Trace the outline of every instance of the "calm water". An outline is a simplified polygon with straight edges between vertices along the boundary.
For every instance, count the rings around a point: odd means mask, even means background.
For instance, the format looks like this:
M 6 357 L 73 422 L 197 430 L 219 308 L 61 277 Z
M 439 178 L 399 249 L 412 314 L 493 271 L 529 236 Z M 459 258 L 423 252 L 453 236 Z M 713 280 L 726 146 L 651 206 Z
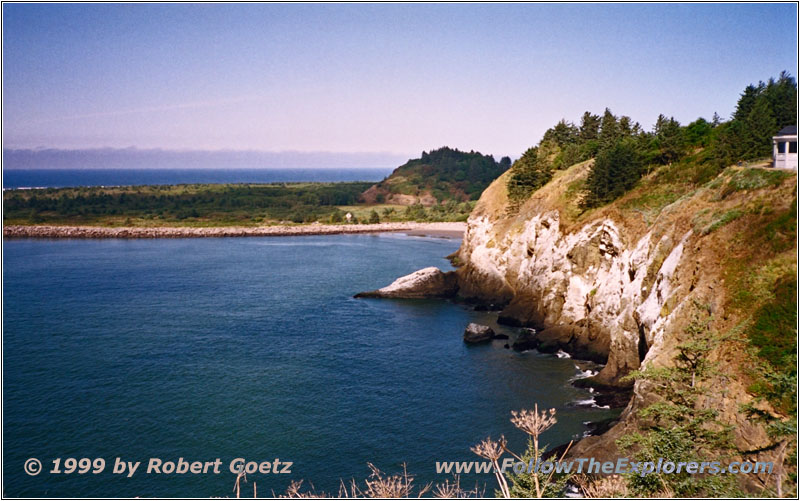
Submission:
M 508 423 L 509 411 L 534 405 L 557 407 L 560 424 L 545 438 L 555 445 L 583 432 L 583 421 L 605 418 L 609 411 L 570 406 L 588 395 L 567 383 L 578 372 L 573 361 L 531 352 L 521 354 L 503 349 L 502 342 L 468 348 L 460 338 L 468 321 L 493 322 L 493 316 L 446 302 L 352 299 L 354 292 L 373 289 L 424 266 L 449 267 L 442 257 L 457 249 L 458 241 L 389 234 L 272 238 L 74 241 L 4 241 L 3 438 L 5 496 L 201 496 L 233 496 L 234 475 L 226 470 L 231 459 L 294 461 L 292 476 L 249 474 L 243 497 L 252 496 L 252 481 L 257 482 L 259 495 L 283 492 L 290 479 L 311 479 L 318 489 L 336 492 L 339 478 L 366 478 L 368 461 L 395 473 L 403 461 L 422 483 L 435 479 L 435 460 L 474 460 L 469 447 L 488 435 L 506 434 L 514 446 L 522 448 L 525 438 Z M 224 461 L 221 475 L 146 476 L 143 465 L 132 479 L 110 473 L 114 457 L 145 462 L 150 458 Z M 104 457 L 109 465 L 100 475 L 56 475 L 47 473 L 55 457 Z M 33 478 L 23 473 L 23 464 L 29 456 L 42 459 L 46 471 Z
M 123 186 L 121 185 L 148 185 L 206 183 L 260 183 L 283 182 L 305 182 L 380 181 L 391 173 L 392 168 L 314 169 L 293 169 L 87 169 L 83 170 L 61 169 L 3 170 L 3 185 L 5 189 L 25 187 Z

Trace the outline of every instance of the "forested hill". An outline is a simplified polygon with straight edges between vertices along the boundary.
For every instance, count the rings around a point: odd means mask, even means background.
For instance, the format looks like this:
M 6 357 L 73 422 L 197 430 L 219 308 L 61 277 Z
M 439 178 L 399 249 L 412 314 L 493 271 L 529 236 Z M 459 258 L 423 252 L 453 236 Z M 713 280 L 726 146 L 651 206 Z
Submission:
M 447 147 L 443 147 L 429 152 L 423 152 L 420 158 L 410 160 L 396 169 L 383 181 L 371 187 L 361 195 L 366 203 L 390 203 L 406 205 L 420 204 L 430 206 L 448 200 L 464 201 L 477 200 L 485 188 L 511 166 L 510 158 L 504 157 L 498 162 L 491 156 L 472 151 L 465 152 Z

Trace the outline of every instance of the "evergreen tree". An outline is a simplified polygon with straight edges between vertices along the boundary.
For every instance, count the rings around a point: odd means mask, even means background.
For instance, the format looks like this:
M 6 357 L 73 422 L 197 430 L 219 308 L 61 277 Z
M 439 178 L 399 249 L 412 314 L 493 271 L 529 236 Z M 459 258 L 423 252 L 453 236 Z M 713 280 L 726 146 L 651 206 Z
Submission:
M 746 131 L 743 140 L 743 159 L 752 159 L 769 156 L 772 150 L 772 138 L 778 130 L 777 123 L 765 95 L 755 101 L 755 103 L 745 121 L 745 125 Z
M 584 143 L 588 141 L 597 139 L 599 135 L 600 125 L 600 117 L 587 111 L 582 115 L 581 124 L 579 128 L 579 138 L 582 143 Z
M 762 94 L 763 97 L 768 101 L 769 107 L 775 119 L 778 129 L 782 128 L 788 125 L 797 125 L 797 87 L 795 79 L 789 75 L 785 70 L 780 75 L 777 80 L 770 79 Z
M 764 82 L 760 82 L 757 86 L 752 84 L 747 86 L 738 101 L 736 111 L 734 112 L 733 119 L 736 120 L 743 121 L 747 118 L 755 104 L 758 97 L 761 94 L 765 87 Z
M 522 201 L 528 198 L 531 194 L 549 181 L 553 175 L 551 166 L 543 154 L 540 158 L 538 146 L 527 150 L 512 166 L 511 171 L 512 173 L 507 182 L 507 187 L 509 198 L 515 201 Z
M 601 126 L 599 136 L 600 148 L 605 149 L 609 148 L 616 144 L 621 135 L 617 117 L 613 115 L 609 108 L 606 108 L 601 122 Z
M 582 203 L 583 207 L 596 207 L 612 201 L 633 187 L 642 175 L 642 159 L 634 140 L 626 139 L 620 141 L 609 149 L 600 151 L 597 156 L 594 164 L 587 178 L 585 195 Z
M 655 139 L 659 152 L 657 159 L 659 163 L 666 165 L 680 159 L 686 152 L 687 141 L 679 122 L 670 117 L 668 120 L 664 115 L 659 115 L 655 127 Z
M 710 138 L 711 133 L 713 128 L 711 124 L 701 117 L 687 126 L 685 130 L 686 141 L 691 145 L 707 146 Z
M 570 144 L 572 144 L 578 141 L 579 137 L 579 129 L 571 123 L 566 122 L 566 120 L 562 119 L 553 127 L 547 130 L 544 135 L 542 141 L 551 141 L 558 145 L 561 149 Z
M 619 120 L 619 130 L 622 137 L 628 137 L 636 135 L 641 132 L 641 127 L 639 123 L 632 121 L 631 117 L 622 115 Z

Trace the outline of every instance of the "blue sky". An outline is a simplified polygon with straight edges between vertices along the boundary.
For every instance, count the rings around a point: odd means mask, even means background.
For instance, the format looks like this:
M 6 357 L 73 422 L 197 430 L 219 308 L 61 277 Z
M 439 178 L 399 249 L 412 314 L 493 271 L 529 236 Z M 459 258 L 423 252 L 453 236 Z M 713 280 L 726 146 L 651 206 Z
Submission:
M 5 148 L 70 148 L 125 147 L 177 149 L 238 149 L 273 151 L 385 152 L 410 156 L 443 145 L 515 157 L 538 141 L 545 130 L 563 117 L 575 121 L 587 109 L 600 114 L 606 106 L 649 127 L 661 112 L 685 122 L 715 113 L 729 117 L 744 86 L 787 70 L 797 75 L 797 29 L 795 4 L 383 4 L 379 5 L 219 4 L 39 4 L 3 4 L 3 127 Z

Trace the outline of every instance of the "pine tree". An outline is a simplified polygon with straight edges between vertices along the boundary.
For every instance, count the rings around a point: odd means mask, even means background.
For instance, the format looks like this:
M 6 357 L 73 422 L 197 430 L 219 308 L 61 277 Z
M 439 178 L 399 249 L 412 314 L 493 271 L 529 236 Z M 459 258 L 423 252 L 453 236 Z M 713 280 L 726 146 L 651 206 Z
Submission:
M 599 135 L 600 123 L 600 117 L 587 111 L 582 115 L 581 124 L 579 128 L 579 137 L 581 142 L 584 143 L 591 140 L 597 139 Z
M 612 201 L 633 187 L 642 175 L 642 159 L 636 147 L 636 142 L 632 139 L 625 139 L 606 150 L 602 150 L 597 156 L 594 164 L 586 180 L 586 190 L 582 205 L 586 207 L 596 207 Z
M 785 71 L 780 74 L 777 80 L 770 79 L 762 94 L 763 97 L 768 101 L 770 109 L 776 121 L 776 125 L 779 129 L 789 125 L 796 125 L 797 121 L 797 86 L 794 78 Z
M 743 159 L 754 159 L 769 156 L 771 152 L 771 139 L 778 130 L 777 123 L 771 110 L 766 96 L 761 96 L 755 103 L 745 121 L 745 131 L 743 149 Z
M 733 115 L 733 119 L 743 121 L 748 117 L 756 102 L 756 100 L 765 88 L 765 85 L 762 81 L 757 86 L 752 84 L 747 86 L 741 96 L 737 104 L 737 108 Z
M 577 142 L 579 134 L 578 128 L 573 124 L 562 119 L 553 127 L 547 130 L 542 138 L 542 142 L 551 141 L 558 145 L 561 149 L 570 144 Z
M 616 144 L 621 135 L 619 125 L 617 119 L 613 114 L 609 108 L 606 108 L 602 119 L 599 137 L 600 145 L 601 150 L 609 148 Z
M 511 171 L 512 173 L 507 182 L 508 197 L 515 201 L 522 201 L 526 199 L 535 191 L 545 184 L 551 179 L 553 174 L 551 165 L 546 156 L 546 152 L 542 155 L 539 154 L 539 147 L 534 147 L 527 150 L 512 166 Z
M 685 134 L 681 127 L 679 122 L 672 117 L 668 119 L 663 115 L 659 115 L 655 128 L 655 136 L 659 151 L 658 161 L 665 165 L 678 160 L 685 154 L 687 143 Z

